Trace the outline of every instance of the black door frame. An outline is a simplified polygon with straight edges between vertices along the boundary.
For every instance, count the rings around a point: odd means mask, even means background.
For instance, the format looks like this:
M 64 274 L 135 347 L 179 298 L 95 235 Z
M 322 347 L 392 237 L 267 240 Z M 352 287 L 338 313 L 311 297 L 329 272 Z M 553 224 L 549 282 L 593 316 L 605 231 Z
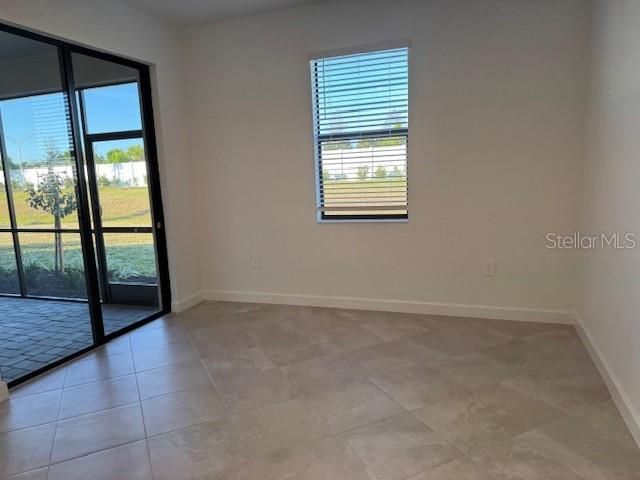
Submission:
M 8 384 L 13 387 L 62 364 L 144 324 L 169 313 L 171 309 L 171 297 L 167 247 L 156 142 L 149 66 L 139 62 L 71 43 L 0 22 L 0 31 L 39 41 L 55 46 L 58 52 L 62 89 L 66 96 L 69 110 L 72 146 L 75 159 L 79 229 L 72 229 L 73 233 L 80 233 L 83 255 L 88 304 L 93 335 L 93 345 L 52 363 Z M 120 330 L 105 335 L 101 308 L 99 270 L 96 264 L 90 213 L 90 191 L 84 174 L 87 161 L 82 148 L 82 120 L 79 116 L 76 85 L 73 73 L 72 54 L 80 54 L 126 66 L 137 70 L 139 74 L 139 86 L 142 122 L 141 136 L 145 146 L 152 224 L 151 231 L 154 235 L 158 281 L 159 307 L 157 312 Z M 18 228 L 16 223 L 8 169 L 4 169 L 7 200 L 10 213 L 11 232 L 13 236 L 17 267 L 20 273 L 22 269 L 18 231 L 27 230 Z M 3 159 L 7 159 L 2 133 L 0 129 L 0 147 Z M 19 274 L 20 283 L 21 297 L 25 297 L 24 276 Z M 39 297 L 28 297 L 46 300 L 53 298 Z M 37 229 L 44 233 L 47 229 Z
M 105 227 L 102 223 L 102 209 L 100 199 L 100 187 L 98 181 L 95 159 L 94 143 L 107 141 L 133 139 L 139 139 L 144 142 L 143 130 L 139 130 L 91 134 L 87 133 L 86 122 L 83 117 L 84 131 L 84 140 L 86 159 L 87 174 L 91 206 L 93 214 L 96 254 L 99 271 L 100 289 L 104 303 L 137 304 L 148 305 L 150 300 L 157 299 L 157 284 L 122 283 L 111 281 L 109 277 L 108 262 L 104 237 L 104 233 L 132 233 L 153 234 L 153 226 L 123 227 Z M 83 103 L 83 92 L 79 92 L 81 117 L 85 114 Z

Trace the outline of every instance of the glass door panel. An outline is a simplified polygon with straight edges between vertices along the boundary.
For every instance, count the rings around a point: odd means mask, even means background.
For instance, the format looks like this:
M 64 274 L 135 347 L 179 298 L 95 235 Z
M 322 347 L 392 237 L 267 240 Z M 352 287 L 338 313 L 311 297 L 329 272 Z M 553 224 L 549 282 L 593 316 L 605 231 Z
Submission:
M 0 294 L 20 294 L 20 288 L 15 257 L 14 245 L 8 206 L 4 173 L 2 166 L 2 162 L 0 162 Z
M 15 350 L 10 357 L 0 354 L 0 376 L 12 386 L 92 347 L 144 321 L 169 311 L 170 299 L 165 238 L 152 116 L 149 69 L 143 65 L 0 24 L 0 231 L 0 333 L 0 351 Z
M 110 283 L 157 285 L 157 271 L 153 235 L 149 233 L 129 232 L 131 233 L 107 233 L 103 234 L 107 260 L 108 278 Z
M 0 294 L 20 294 L 20 288 L 16 264 L 13 238 L 11 233 L 0 232 Z
M 82 247 L 79 233 L 51 233 L 29 232 L 19 234 L 26 288 L 30 296 L 53 297 L 65 299 L 87 299 Z M 63 276 L 56 272 L 64 272 Z
M 102 65 L 108 64 L 110 69 L 116 70 L 112 75 L 117 77 L 111 81 L 117 82 L 105 86 L 103 81 L 96 77 L 94 72 L 81 72 L 81 76 L 77 80 L 83 93 L 84 109 L 86 116 L 86 129 L 88 134 L 108 133 L 115 131 L 129 131 L 142 130 L 142 120 L 138 90 L 138 73 L 132 69 L 78 55 L 74 57 L 75 65 L 82 64 L 98 62 Z M 101 84 L 101 86 L 81 88 L 85 85 L 92 85 L 96 83 Z
M 7 197 L 5 179 L 3 165 L 2 159 L 2 155 L 0 152 L 0 229 L 10 229 L 11 227 Z
M 56 93 L 38 94 L 3 101 L 0 103 L 8 158 L 12 159 L 8 166 L 10 187 L 12 192 L 18 228 L 69 229 L 78 229 L 75 160 L 70 134 L 70 125 L 66 97 L 61 91 Z
M 126 139 L 93 142 L 92 147 L 97 183 L 97 194 L 100 204 L 102 227 L 152 227 L 148 182 L 147 165 L 142 138 Z
M 94 344 L 93 323 L 88 307 L 84 255 L 80 239 L 80 215 L 76 151 L 74 146 L 67 84 L 61 70 L 63 51 L 60 46 L 3 30 L 0 26 L 0 139 L 2 174 L 0 200 L 0 294 L 14 294 L 14 298 L 0 295 L 0 331 L 11 332 L 11 336 L 0 336 L 0 349 L 13 352 L 9 360 L 0 356 L 0 372 L 5 380 L 13 382 Z
M 149 161 L 146 150 L 145 133 L 141 104 L 139 70 L 81 54 L 72 54 L 83 132 L 83 141 L 87 163 L 87 176 L 92 206 L 92 221 L 99 275 L 105 333 L 111 333 L 136 322 L 160 308 L 161 303 L 158 273 L 158 260 L 154 217 L 149 178 Z

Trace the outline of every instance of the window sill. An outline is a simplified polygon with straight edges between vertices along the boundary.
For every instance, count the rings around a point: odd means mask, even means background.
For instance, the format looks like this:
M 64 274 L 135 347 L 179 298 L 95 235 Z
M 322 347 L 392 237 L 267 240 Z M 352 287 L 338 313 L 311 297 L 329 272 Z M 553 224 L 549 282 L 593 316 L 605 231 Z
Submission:
M 403 218 L 401 219 L 317 219 L 317 224 L 335 224 L 358 223 L 409 223 L 409 218 Z

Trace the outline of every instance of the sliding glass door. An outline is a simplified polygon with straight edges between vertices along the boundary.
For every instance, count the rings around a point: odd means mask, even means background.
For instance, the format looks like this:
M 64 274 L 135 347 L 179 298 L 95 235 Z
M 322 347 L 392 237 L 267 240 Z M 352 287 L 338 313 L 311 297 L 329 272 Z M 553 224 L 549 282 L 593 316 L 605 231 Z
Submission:
M 12 385 L 74 354 L 101 343 L 119 333 L 168 311 L 170 303 L 165 239 L 153 124 L 148 66 L 0 25 L 0 242 L 0 372 Z
M 95 245 L 105 333 L 109 334 L 134 323 L 160 309 L 160 297 L 155 229 L 161 228 L 161 222 L 155 222 L 149 175 L 149 161 L 140 84 L 140 73 L 138 69 L 79 53 L 72 53 L 72 61 L 86 166 L 86 174 L 91 206 L 92 232 Z

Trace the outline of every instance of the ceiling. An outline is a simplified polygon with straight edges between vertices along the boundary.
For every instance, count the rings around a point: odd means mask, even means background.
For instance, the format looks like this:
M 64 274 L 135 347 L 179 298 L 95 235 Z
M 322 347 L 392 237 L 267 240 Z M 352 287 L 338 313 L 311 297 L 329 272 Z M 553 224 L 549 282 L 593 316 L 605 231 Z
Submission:
M 136 8 L 175 24 L 185 26 L 197 24 L 277 9 L 318 2 L 323 0 L 122 0 L 126 3 Z

